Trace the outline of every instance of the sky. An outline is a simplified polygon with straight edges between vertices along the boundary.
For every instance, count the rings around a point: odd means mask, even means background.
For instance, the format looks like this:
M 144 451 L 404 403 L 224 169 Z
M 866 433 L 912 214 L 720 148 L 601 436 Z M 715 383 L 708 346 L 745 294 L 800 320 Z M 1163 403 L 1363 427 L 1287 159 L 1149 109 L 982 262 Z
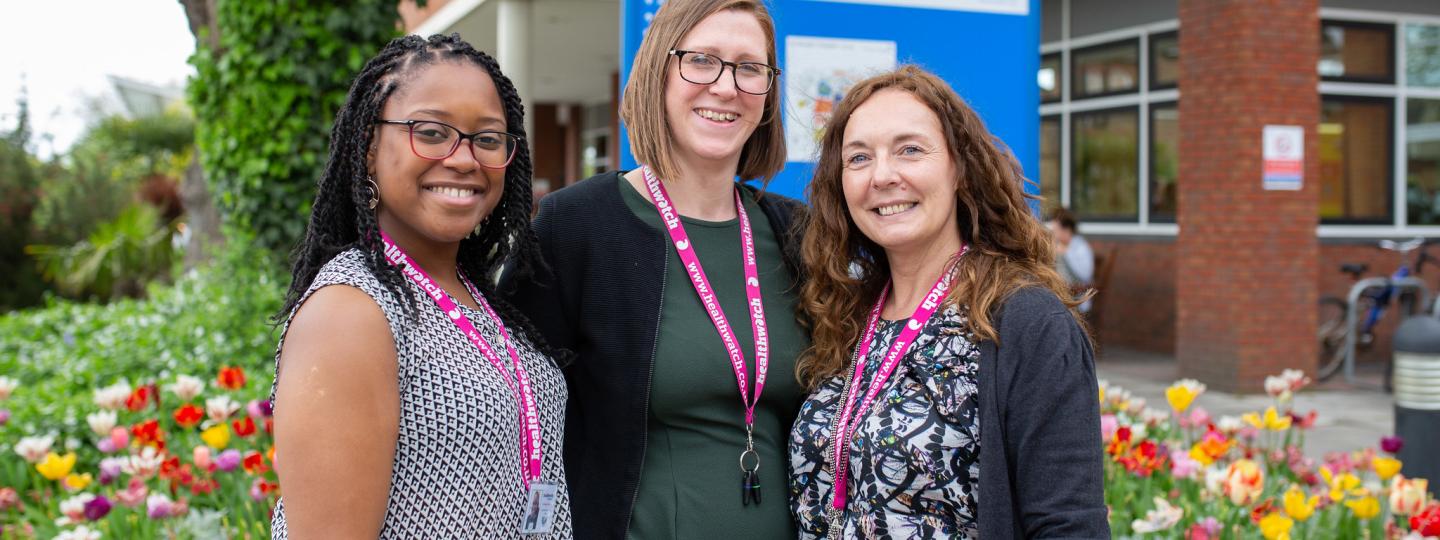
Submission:
M 30 99 L 31 122 L 37 135 L 47 134 L 54 138 L 35 140 L 36 150 L 43 157 L 64 152 L 84 131 L 88 123 L 96 120 L 88 104 L 98 99 L 117 103 L 107 75 L 116 75 L 160 86 L 182 86 L 194 70 L 186 63 L 195 48 L 182 5 L 176 0 L 71 0 L 60 2 L 25 0 L 0 0 L 0 8 L 9 22 L 0 37 L 0 132 L 8 132 L 15 127 L 18 98 L 23 84 Z

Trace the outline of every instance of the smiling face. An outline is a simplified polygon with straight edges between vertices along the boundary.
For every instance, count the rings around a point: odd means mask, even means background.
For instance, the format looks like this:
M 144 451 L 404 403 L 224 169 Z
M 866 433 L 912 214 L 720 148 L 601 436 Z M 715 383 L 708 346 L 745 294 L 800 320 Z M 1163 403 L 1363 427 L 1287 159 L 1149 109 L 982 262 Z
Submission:
M 674 149 L 681 161 L 727 161 L 737 164 L 743 147 L 762 119 L 766 96 L 749 94 L 738 90 L 729 67 L 723 68 L 718 80 L 709 85 L 692 83 L 681 77 L 678 57 L 671 56 L 666 69 L 665 107 Z M 750 62 L 767 63 L 767 39 L 760 22 L 753 13 L 740 10 L 721 10 L 702 19 L 674 48 L 705 53 L 729 62 Z
M 957 169 L 936 114 L 910 93 L 898 90 L 881 90 L 854 110 L 845 127 L 840 157 L 843 161 L 842 185 L 850 216 L 861 232 L 892 255 L 934 249 L 958 249 L 960 242 L 957 221 L 956 191 L 958 184 Z
M 371 160 L 372 172 L 380 188 L 377 215 L 380 227 L 399 241 L 423 241 L 435 243 L 457 243 L 468 235 L 495 209 L 503 192 L 505 170 L 481 167 L 467 143 L 462 142 L 451 156 L 442 160 L 425 159 L 415 154 L 411 146 L 409 127 L 403 125 L 379 124 Z M 421 68 L 390 96 L 381 113 L 382 120 L 427 120 L 443 122 L 468 133 L 486 130 L 506 132 L 504 108 L 492 79 L 481 67 L 467 63 L 444 61 Z

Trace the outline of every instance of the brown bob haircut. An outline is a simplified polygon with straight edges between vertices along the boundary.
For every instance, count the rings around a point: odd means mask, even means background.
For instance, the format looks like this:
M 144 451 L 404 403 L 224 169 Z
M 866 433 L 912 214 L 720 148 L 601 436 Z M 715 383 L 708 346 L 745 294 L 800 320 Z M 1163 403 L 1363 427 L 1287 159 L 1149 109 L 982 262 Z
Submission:
M 675 178 L 679 172 L 673 158 L 672 140 L 665 104 L 666 83 L 671 50 L 701 21 L 712 14 L 725 10 L 737 10 L 752 13 L 759 22 L 766 36 L 767 63 L 773 66 L 777 61 L 774 23 L 765 6 L 758 0 L 668 0 L 658 11 L 647 30 L 633 62 L 620 107 L 620 115 L 625 124 L 633 155 L 639 163 L 649 165 L 661 179 Z M 786 149 L 777 83 L 766 96 L 761 121 L 742 148 L 737 173 L 743 180 L 760 179 L 766 183 L 782 169 L 786 158 Z

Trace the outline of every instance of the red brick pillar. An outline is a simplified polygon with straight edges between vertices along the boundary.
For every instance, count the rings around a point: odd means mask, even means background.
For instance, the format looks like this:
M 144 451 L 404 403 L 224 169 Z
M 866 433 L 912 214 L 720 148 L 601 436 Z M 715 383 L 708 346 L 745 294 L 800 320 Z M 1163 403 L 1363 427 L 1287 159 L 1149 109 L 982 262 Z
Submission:
M 1317 132 L 1320 107 L 1318 92 L 1319 21 L 1317 0 L 1180 0 L 1180 168 L 1178 180 L 1177 299 L 1177 355 L 1180 376 L 1197 378 L 1218 391 L 1262 391 L 1263 377 L 1289 367 L 1313 372 L 1316 359 L 1318 177 Z M 1262 130 L 1265 125 L 1304 126 L 1304 183 L 1301 191 L 1265 191 L 1262 181 Z

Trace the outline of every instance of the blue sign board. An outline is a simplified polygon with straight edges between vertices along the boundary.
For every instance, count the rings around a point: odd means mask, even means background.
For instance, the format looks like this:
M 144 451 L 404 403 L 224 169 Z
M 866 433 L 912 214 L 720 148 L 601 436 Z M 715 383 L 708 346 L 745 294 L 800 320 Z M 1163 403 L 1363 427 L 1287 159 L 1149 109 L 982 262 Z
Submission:
M 770 183 L 770 191 L 800 198 L 813 170 L 815 134 L 826 110 L 840 98 L 848 85 L 875 72 L 906 63 L 914 63 L 941 76 L 980 114 L 990 130 L 1016 154 L 1028 178 L 1038 179 L 1039 97 L 1037 81 L 1040 0 L 766 0 L 776 23 L 779 62 L 782 73 L 779 83 L 790 156 L 784 171 Z M 625 82 L 647 25 L 664 0 L 622 0 L 620 81 Z M 623 170 L 637 167 L 622 129 L 620 156 Z M 1026 191 L 1037 194 L 1039 186 L 1026 184 Z

